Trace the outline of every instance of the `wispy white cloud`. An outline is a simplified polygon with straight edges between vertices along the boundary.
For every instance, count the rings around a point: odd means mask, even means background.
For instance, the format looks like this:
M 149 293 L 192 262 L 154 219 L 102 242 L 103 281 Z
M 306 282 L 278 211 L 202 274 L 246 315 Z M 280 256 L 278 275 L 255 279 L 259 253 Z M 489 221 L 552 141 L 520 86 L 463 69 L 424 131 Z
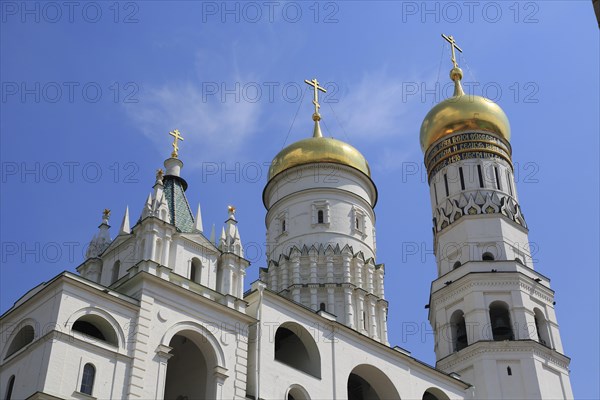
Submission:
M 407 123 L 415 106 L 407 98 L 405 92 L 408 85 L 412 85 L 420 80 L 414 78 L 408 79 L 403 79 L 399 76 L 391 74 L 382 69 L 365 73 L 356 85 L 349 88 L 345 97 L 341 99 L 339 103 L 333 105 L 340 118 L 345 131 L 352 137 L 368 138 L 372 141 L 377 141 L 384 137 L 409 135 L 414 133 L 414 126 Z
M 183 155 L 187 153 L 186 164 L 192 167 L 206 161 L 224 161 L 234 159 L 250 137 L 257 131 L 261 110 L 260 102 L 236 101 L 234 95 L 222 100 L 220 95 L 207 96 L 202 84 L 188 81 L 185 82 L 173 82 L 154 87 L 145 87 L 139 103 L 129 105 L 126 111 L 140 131 L 164 150 L 168 140 L 165 136 L 166 132 L 176 128 L 180 130 L 185 139 L 181 147 Z M 200 154 L 195 158 L 192 152 Z

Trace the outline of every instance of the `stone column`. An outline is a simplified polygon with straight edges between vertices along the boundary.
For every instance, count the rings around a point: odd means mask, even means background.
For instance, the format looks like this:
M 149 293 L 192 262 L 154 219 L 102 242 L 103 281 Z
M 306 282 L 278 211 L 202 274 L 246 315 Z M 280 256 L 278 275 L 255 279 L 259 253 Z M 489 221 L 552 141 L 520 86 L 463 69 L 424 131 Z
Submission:
M 384 275 L 383 266 L 380 266 L 376 271 L 377 281 L 377 285 L 378 289 L 377 291 L 378 296 L 382 299 L 385 299 L 384 288 Z
M 157 347 L 156 351 L 158 358 L 159 363 L 158 370 L 155 398 L 159 399 L 164 397 L 165 386 L 166 382 L 166 373 L 168 361 L 173 355 L 169 352 L 173 349 L 170 347 L 162 344 Z
M 388 338 L 387 317 L 387 307 L 384 301 L 379 301 L 379 315 L 381 330 L 381 342 L 386 343 L 384 344 L 389 344 Z
M 346 325 L 353 329 L 355 328 L 354 317 L 353 297 L 352 295 L 353 289 L 350 287 L 345 287 L 344 290 L 345 301 L 346 307 Z
M 362 290 L 358 290 L 357 292 L 358 298 L 357 297 L 358 319 L 358 331 L 362 333 L 367 333 L 367 330 L 365 329 L 366 323 L 365 319 L 366 315 L 364 306 L 364 302 L 365 298 L 364 293 Z
M 373 339 L 379 341 L 378 325 L 377 321 L 377 317 L 375 305 L 375 299 L 373 296 L 369 296 L 369 306 L 370 328 L 370 334 Z
M 312 250 L 309 252 L 310 266 L 310 283 L 317 283 L 317 257 L 316 251 Z
M 363 271 L 364 263 L 360 258 L 356 258 L 356 265 L 355 263 L 356 268 L 355 272 L 356 276 L 356 286 L 362 289 L 363 287 L 363 279 L 362 275 Z
M 328 300 L 327 311 L 332 314 L 335 314 L 335 284 L 332 284 L 327 286 Z
M 300 262 L 299 257 L 297 253 L 293 253 L 290 259 L 292 266 L 292 285 L 296 285 L 300 284 L 300 280 L 299 265 Z
M 351 283 L 351 273 L 350 260 L 350 256 L 349 252 L 343 252 L 342 257 L 343 277 L 343 282 L 346 283 Z
M 334 281 L 334 272 L 333 255 L 329 253 L 326 257 L 326 282 L 329 283 L 333 283 Z
M 288 265 L 287 261 L 283 261 L 283 262 L 280 266 L 281 270 L 281 274 L 280 291 L 287 289 L 289 285 L 289 278 Z
M 317 292 L 318 284 L 309 284 L 311 297 L 311 308 L 314 310 L 318 310 L 317 297 Z
M 373 265 L 369 263 L 365 265 L 367 274 L 367 283 L 366 281 L 367 291 L 370 293 L 374 293 L 374 269 Z
M 172 239 L 170 235 L 166 235 L 163 241 L 163 252 L 162 257 L 161 264 L 168 267 L 169 265 L 170 248 L 171 242 Z

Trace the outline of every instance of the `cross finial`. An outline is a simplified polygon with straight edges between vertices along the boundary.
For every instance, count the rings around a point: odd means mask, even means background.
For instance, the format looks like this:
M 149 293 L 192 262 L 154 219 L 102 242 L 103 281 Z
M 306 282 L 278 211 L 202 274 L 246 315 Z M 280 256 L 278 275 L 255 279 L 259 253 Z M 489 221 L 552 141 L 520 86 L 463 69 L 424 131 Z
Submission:
M 461 48 L 457 45 L 455 40 L 452 35 L 448 36 L 444 34 L 442 34 L 442 36 L 445 40 L 449 42 L 451 46 L 452 56 L 451 60 L 453 64 L 454 68 L 458 68 L 458 65 L 456 60 L 455 49 L 462 53 L 463 52 Z
M 172 144 L 173 148 L 173 151 L 171 155 L 174 159 L 178 157 L 178 151 L 179 149 L 178 144 L 178 140 L 179 140 L 183 141 L 184 139 L 180 134 L 179 130 L 177 129 L 176 129 L 168 133 L 175 138 Z
M 313 115 L 313 120 L 318 122 L 321 118 L 320 117 L 319 111 L 320 105 L 318 101 L 318 92 L 321 91 L 325 93 L 326 93 L 326 89 L 320 86 L 319 87 L 319 83 L 315 77 L 314 79 L 310 80 L 305 80 L 305 84 L 306 83 L 314 88 L 313 103 L 315 107 L 315 111 Z

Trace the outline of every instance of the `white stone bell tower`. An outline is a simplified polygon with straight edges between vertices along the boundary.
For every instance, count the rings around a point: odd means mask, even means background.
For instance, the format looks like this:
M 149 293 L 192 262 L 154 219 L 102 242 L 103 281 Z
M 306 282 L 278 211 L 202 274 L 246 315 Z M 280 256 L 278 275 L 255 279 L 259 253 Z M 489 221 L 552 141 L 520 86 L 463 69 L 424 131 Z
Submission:
M 455 84 L 454 95 L 433 107 L 423 121 L 420 138 L 429 180 L 433 219 L 433 234 L 438 277 L 432 284 L 429 308 L 429 319 L 435 333 L 435 350 L 438 369 L 460 374 L 462 379 L 474 385 L 474 397 L 480 399 L 554 399 L 573 398 L 569 377 L 569 358 L 564 354 L 554 307 L 554 295 L 549 278 L 535 271 L 530 251 L 527 226 L 519 205 L 514 178 L 509 122 L 502 109 L 490 100 L 464 93 L 461 86 L 462 72 L 456 63 L 455 48 L 460 51 L 453 38 L 444 36 L 451 44 L 453 68 L 450 75 Z
M 375 263 L 375 215 L 373 209 L 377 200 L 377 190 L 370 176 L 370 170 L 366 160 L 355 148 L 339 140 L 321 136 L 318 91 L 324 91 L 316 80 L 305 81 L 314 88 L 314 136 L 297 142 L 285 148 L 275 157 L 269 171 L 269 179 L 262 196 L 266 208 L 267 248 L 268 268 L 261 271 L 261 280 L 267 283 L 269 289 L 312 309 L 335 315 L 339 321 L 376 340 L 387 343 L 387 302 L 384 297 L 384 265 Z

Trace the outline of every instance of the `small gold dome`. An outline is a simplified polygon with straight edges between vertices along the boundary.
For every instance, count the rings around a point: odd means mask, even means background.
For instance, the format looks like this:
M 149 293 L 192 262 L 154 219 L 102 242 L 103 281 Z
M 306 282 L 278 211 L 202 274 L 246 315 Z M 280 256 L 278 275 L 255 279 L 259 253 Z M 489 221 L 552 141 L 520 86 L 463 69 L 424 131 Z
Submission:
M 454 96 L 447 99 L 434 106 L 426 116 L 421 126 L 420 135 L 421 150 L 425 152 L 432 144 L 445 136 L 463 131 L 483 131 L 497 134 L 509 142 L 511 134 L 509 121 L 503 110 L 495 103 L 490 100 L 479 96 L 464 94 L 460 82 L 462 75 L 460 68 L 456 68 L 451 71 L 451 77 L 455 82 L 456 86 Z
M 278 153 L 273 160 L 269 169 L 268 179 L 271 179 L 278 174 L 292 167 L 312 163 L 334 163 L 349 166 L 360 171 L 369 177 L 371 177 L 369 165 L 363 155 L 354 147 L 346 143 L 336 139 L 318 136 L 301 140 L 290 145 L 285 148 Z

